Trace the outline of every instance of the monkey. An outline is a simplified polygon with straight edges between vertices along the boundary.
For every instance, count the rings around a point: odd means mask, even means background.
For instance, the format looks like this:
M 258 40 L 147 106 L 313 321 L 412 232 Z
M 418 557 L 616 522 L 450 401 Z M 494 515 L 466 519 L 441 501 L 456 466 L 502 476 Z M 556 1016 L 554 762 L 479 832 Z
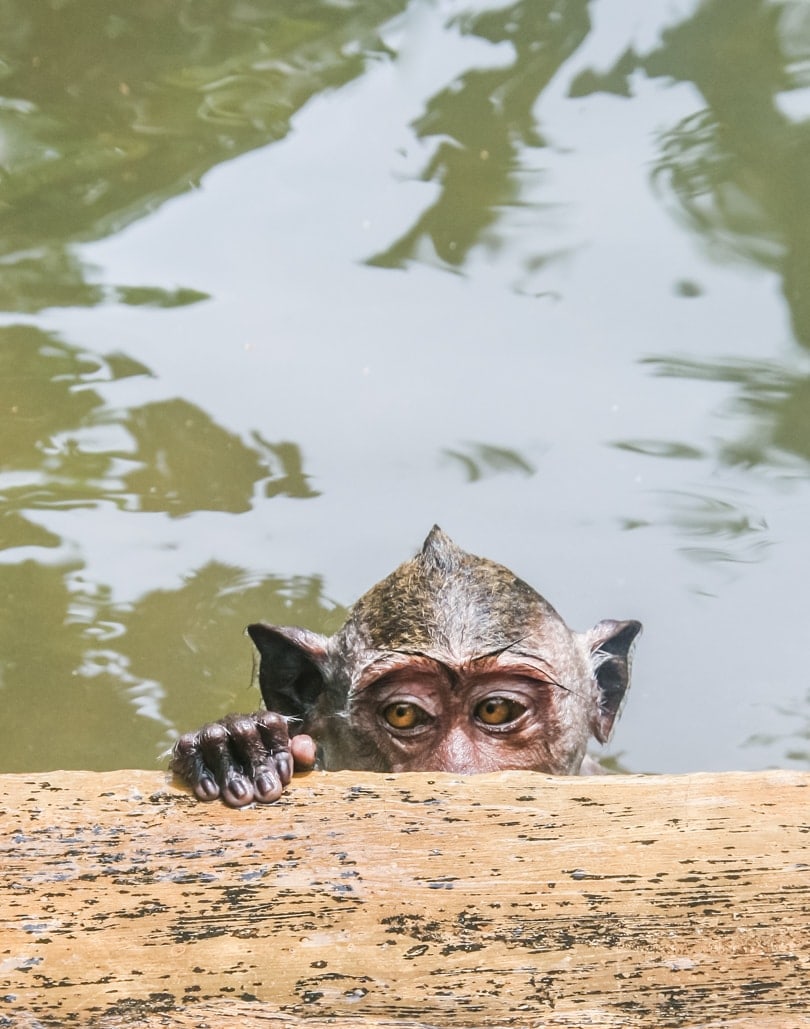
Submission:
M 233 714 L 180 737 L 172 750 L 171 768 L 202 801 L 219 798 L 232 807 L 277 801 L 296 770 L 443 771 L 465 774 L 512 769 L 534 770 L 555 775 L 587 774 L 603 770 L 585 752 L 591 736 L 602 744 L 609 739 L 629 686 L 633 649 L 642 627 L 639 621 L 602 620 L 586 633 L 574 633 L 542 595 L 502 565 L 464 551 L 436 525 L 418 553 L 359 598 L 339 632 L 329 637 L 304 628 L 253 623 L 246 628 L 254 647 L 254 680 L 258 681 L 265 709 L 252 714 Z

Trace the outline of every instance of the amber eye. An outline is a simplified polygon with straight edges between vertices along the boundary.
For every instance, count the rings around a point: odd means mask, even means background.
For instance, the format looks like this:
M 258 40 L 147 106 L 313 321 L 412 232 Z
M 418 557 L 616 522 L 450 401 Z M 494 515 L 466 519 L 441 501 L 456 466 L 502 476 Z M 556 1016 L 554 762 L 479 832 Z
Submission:
M 514 701 L 498 696 L 489 696 L 475 707 L 475 717 L 484 724 L 496 726 L 503 725 L 516 720 L 525 709 Z
M 383 717 L 391 727 L 402 730 L 409 729 L 421 724 L 425 719 L 425 712 L 415 704 L 403 701 L 399 701 L 389 705 L 383 709 Z

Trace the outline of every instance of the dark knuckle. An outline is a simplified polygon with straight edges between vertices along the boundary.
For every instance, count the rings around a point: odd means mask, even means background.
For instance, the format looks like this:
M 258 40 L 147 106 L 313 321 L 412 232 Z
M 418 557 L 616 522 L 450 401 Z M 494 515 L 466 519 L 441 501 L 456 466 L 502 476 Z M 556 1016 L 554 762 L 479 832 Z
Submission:
M 227 740 L 229 736 L 228 728 L 220 722 L 214 722 L 206 725 L 198 732 L 198 743 L 204 743 L 213 745 L 224 744 Z
M 186 733 L 179 738 L 174 745 L 173 750 L 173 755 L 180 758 L 187 757 L 193 754 L 197 747 L 197 733 Z
M 255 721 L 251 716 L 243 715 L 230 718 L 227 728 L 232 736 L 249 736 L 256 733 L 256 729 Z
M 255 717 L 265 729 L 275 732 L 286 732 L 287 726 L 286 718 L 282 715 L 272 711 L 265 711 L 260 713 Z

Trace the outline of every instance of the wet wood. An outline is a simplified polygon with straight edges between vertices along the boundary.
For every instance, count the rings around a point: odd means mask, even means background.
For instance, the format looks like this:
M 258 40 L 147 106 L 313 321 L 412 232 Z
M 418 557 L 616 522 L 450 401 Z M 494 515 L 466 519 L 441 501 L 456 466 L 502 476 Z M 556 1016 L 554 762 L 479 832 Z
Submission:
M 537 774 L 509 773 L 462 779 L 444 775 L 315 774 L 297 779 L 280 804 L 238 812 L 196 802 L 156 772 L 72 772 L 0 777 L 0 1026 L 262 1027 L 511 1027 L 810 1026 L 810 773 L 788 773 L 554 779 Z

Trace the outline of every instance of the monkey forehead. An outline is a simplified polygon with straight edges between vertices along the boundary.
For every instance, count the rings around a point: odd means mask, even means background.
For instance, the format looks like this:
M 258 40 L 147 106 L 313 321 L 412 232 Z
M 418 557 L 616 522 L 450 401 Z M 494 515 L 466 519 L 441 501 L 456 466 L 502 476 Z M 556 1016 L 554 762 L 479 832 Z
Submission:
M 477 655 L 457 661 L 445 653 L 408 653 L 400 652 L 367 654 L 365 661 L 355 667 L 349 692 L 356 695 L 371 687 L 386 683 L 412 685 L 421 681 L 442 681 L 452 689 L 471 680 L 479 681 L 487 677 L 510 675 L 558 686 L 560 674 L 551 663 L 538 654 L 504 652 Z
M 534 589 L 508 569 L 491 561 L 468 554 L 453 544 L 453 560 L 438 562 L 423 550 L 417 557 L 403 564 L 359 599 L 354 606 L 344 629 L 362 640 L 372 650 L 453 655 L 457 658 L 490 653 L 513 645 L 518 639 L 554 636 L 569 631 L 555 609 Z

